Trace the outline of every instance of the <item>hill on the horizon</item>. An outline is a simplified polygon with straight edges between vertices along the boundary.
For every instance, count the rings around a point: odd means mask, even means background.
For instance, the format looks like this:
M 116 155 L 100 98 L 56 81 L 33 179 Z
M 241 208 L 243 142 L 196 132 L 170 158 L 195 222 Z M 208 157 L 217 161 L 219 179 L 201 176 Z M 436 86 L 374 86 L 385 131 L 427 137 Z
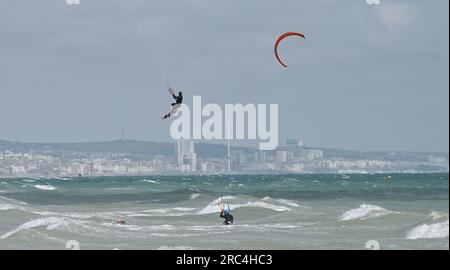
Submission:
M 128 155 L 138 158 L 152 158 L 159 155 L 161 156 L 176 157 L 176 143 L 130 140 L 119 140 L 96 142 L 64 143 L 31 143 L 15 142 L 0 140 L 0 151 L 9 151 L 22 153 L 27 152 L 31 152 L 61 154 L 80 153 L 78 154 L 99 153 L 105 154 L 110 153 Z M 440 152 L 417 152 L 399 151 L 395 152 L 389 151 L 359 151 L 324 148 L 312 148 L 304 147 L 304 149 L 320 149 L 324 151 L 324 158 L 329 158 L 364 159 L 397 160 L 405 160 L 417 158 L 419 156 L 435 155 L 448 157 L 448 153 Z M 195 149 L 198 157 L 205 158 L 225 158 L 227 155 L 227 146 L 222 144 L 217 144 L 200 142 L 195 144 Z M 253 147 L 232 147 L 233 151 L 251 152 L 255 150 Z M 280 147 L 280 149 L 286 149 L 286 147 Z

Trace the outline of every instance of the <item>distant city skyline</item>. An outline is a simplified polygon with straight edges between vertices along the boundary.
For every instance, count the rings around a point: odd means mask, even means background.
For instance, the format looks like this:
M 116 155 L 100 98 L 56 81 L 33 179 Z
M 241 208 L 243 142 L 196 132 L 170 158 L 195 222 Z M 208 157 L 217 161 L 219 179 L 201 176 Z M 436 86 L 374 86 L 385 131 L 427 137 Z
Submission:
M 198 144 L 191 140 L 178 140 L 176 144 L 164 144 L 129 141 L 122 140 L 108 143 L 68 145 L 49 145 L 10 143 L 0 142 L 0 177 L 42 177 L 101 176 L 173 174 L 224 174 L 271 173 L 338 173 L 342 174 L 381 173 L 407 173 L 448 172 L 448 154 L 417 152 L 355 152 L 343 150 L 305 148 L 301 140 L 290 140 L 286 146 L 270 151 L 242 147 L 231 149 L 224 145 L 220 149 L 210 144 Z M 201 147 L 200 153 L 196 153 L 196 145 Z
M 302 138 L 308 146 L 356 150 L 449 152 L 449 2 L 445 0 L 428 1 L 410 0 L 386 0 L 377 5 L 369 5 L 364 1 L 307 1 L 287 0 L 280 3 L 272 1 L 224 1 L 175 0 L 137 1 L 112 0 L 85 1 L 75 7 L 62 1 L 45 0 L 35 1 L 1 1 L 4 7 L 0 11 L 0 139 L 25 142 L 90 142 L 120 139 L 124 129 L 124 138 L 149 141 L 172 142 L 169 132 L 170 121 L 160 121 L 161 116 L 167 112 L 172 101 L 165 88 L 167 82 L 176 90 L 183 90 L 186 104 L 191 105 L 193 95 L 201 95 L 205 103 L 228 104 L 279 104 L 279 141 L 282 145 L 289 138 Z M 273 48 L 276 38 L 286 30 L 305 33 L 306 39 L 289 39 L 280 44 L 280 55 L 290 68 L 282 68 L 275 59 Z M 232 144 L 256 143 L 233 141 Z

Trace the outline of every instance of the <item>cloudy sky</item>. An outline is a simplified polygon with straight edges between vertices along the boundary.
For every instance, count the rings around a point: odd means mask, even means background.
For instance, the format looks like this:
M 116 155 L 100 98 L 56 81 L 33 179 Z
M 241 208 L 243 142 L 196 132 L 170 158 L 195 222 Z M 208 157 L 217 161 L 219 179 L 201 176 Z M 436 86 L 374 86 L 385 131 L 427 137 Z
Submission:
M 159 120 L 171 101 L 164 86 L 167 81 L 176 89 L 182 89 L 188 104 L 192 103 L 192 95 L 201 95 L 204 103 L 279 103 L 280 144 L 288 138 L 303 138 L 306 145 L 363 150 L 419 150 L 448 151 L 449 145 L 449 2 L 445 0 L 424 1 L 404 0 L 382 0 L 380 5 L 369 5 L 363 0 L 285 0 L 281 1 L 261 0 L 178 0 L 82 0 L 80 5 L 67 5 L 64 0 L 0 0 L 0 139 L 34 142 L 73 142 L 118 139 L 123 127 L 127 139 L 170 141 L 169 128 L 171 122 Z M 280 45 L 280 54 L 290 68 L 282 68 L 274 58 L 273 45 L 278 35 L 287 31 L 303 32 L 308 39 L 291 38 Z

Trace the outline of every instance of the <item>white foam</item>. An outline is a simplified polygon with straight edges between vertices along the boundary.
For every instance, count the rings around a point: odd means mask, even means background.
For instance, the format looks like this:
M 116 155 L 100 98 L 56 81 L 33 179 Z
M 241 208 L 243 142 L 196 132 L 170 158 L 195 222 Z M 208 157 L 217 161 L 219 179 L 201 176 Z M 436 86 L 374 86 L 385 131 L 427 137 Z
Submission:
M 139 212 L 121 212 L 129 217 L 144 217 L 163 216 L 182 216 L 191 214 L 186 212 L 196 211 L 198 209 L 196 208 L 180 207 L 176 207 L 174 208 L 154 209 L 146 210 Z
M 0 195 L 0 199 L 2 203 L 4 202 L 14 204 L 26 205 L 28 203 L 21 201 L 20 201 L 13 199 L 1 196 Z
M 145 179 L 140 181 L 141 182 L 145 182 L 149 183 L 160 184 L 159 182 L 152 180 Z
M 197 193 L 194 194 L 191 194 L 190 196 L 190 200 L 191 200 L 195 199 L 201 195 Z
M 3 211 L 16 209 L 20 208 L 19 206 L 12 204 L 0 204 L 0 211 Z
M 270 197 L 264 197 L 263 200 L 265 201 L 272 200 L 282 204 L 287 205 L 293 207 L 299 207 L 299 205 L 295 202 L 290 200 L 284 199 L 273 199 Z
M 186 246 L 177 246 L 173 247 L 165 246 L 161 246 L 156 249 L 158 250 L 192 250 L 193 248 L 194 247 Z
M 174 210 L 179 211 L 191 211 L 196 210 L 196 208 L 180 207 L 171 208 Z
M 229 204 L 227 203 L 232 210 L 234 209 L 246 207 L 255 207 L 264 208 L 280 212 L 285 211 L 290 211 L 291 209 L 287 207 L 283 206 L 276 205 L 260 201 L 248 201 L 247 203 L 241 204 Z M 221 199 L 216 199 L 207 206 L 199 211 L 198 214 L 201 215 L 205 214 L 218 213 L 220 210 L 218 204 L 219 203 Z M 229 200 L 229 198 L 223 198 Z
M 430 218 L 431 216 L 432 220 L 436 220 L 444 218 L 448 218 L 448 214 L 443 212 L 433 211 L 430 215 Z
M 144 212 L 156 213 L 160 214 L 167 213 L 168 211 L 168 209 L 152 209 L 143 211 Z
M 285 199 L 274 199 L 270 197 L 264 197 L 263 200 L 266 201 L 274 201 L 278 203 L 279 203 L 293 207 L 297 207 L 302 208 L 311 209 L 311 207 L 305 206 L 300 205 L 294 201 Z
M 53 217 L 49 217 L 47 218 L 43 218 L 32 220 L 23 224 L 19 226 L 15 229 L 4 234 L 4 235 L 0 236 L 0 239 L 5 239 L 23 230 L 33 229 L 33 228 L 45 226 L 47 230 L 53 230 L 60 227 L 69 225 L 67 220 L 63 218 Z
M 271 224 L 253 225 L 238 225 L 238 226 L 251 228 L 258 229 L 262 229 L 266 228 L 271 229 L 289 229 L 300 228 L 304 226 L 296 224 L 292 224 L 274 223 L 276 224 Z
M 29 208 L 30 207 L 26 207 L 19 205 L 14 204 L 10 204 L 6 203 L 8 204 L 0 204 L 0 211 L 15 210 L 24 211 L 22 212 L 32 213 L 38 215 L 42 215 L 46 216 L 53 215 L 60 215 L 56 213 L 55 212 L 41 211 L 35 211 Z
M 362 220 L 384 216 L 393 213 L 393 212 L 376 205 L 365 204 L 361 204 L 358 208 L 354 209 L 352 209 L 344 213 L 339 219 L 339 220 L 344 221 L 360 219 Z
M 36 188 L 41 190 L 45 190 L 49 191 L 56 190 L 57 188 L 51 185 L 47 184 L 45 185 L 32 185 Z
M 197 213 L 200 214 L 208 214 L 215 213 L 219 212 L 219 204 L 224 200 L 230 201 L 231 200 L 235 199 L 235 197 L 233 196 L 223 196 L 225 197 L 220 197 L 214 200 L 210 203 L 204 208 Z
M 104 226 L 105 226 L 121 228 L 132 231 L 141 231 L 142 229 L 142 227 L 135 225 L 130 225 L 122 224 L 111 222 L 106 222 L 101 224 Z
M 281 206 L 276 205 L 263 202 L 247 202 L 249 203 L 242 205 L 237 206 L 239 207 L 235 207 L 233 208 L 244 207 L 259 207 L 268 209 L 280 212 L 286 211 L 290 211 L 291 209 L 287 207 Z M 232 207 L 231 204 L 230 207 Z
M 298 207 L 300 206 L 296 203 L 290 200 L 284 199 L 276 199 L 277 202 L 287 205 L 294 207 Z
M 56 179 L 65 181 L 72 180 L 72 179 L 65 177 L 57 177 Z
M 415 240 L 416 239 L 424 239 L 422 238 L 429 239 L 444 238 L 449 237 L 449 220 L 445 220 L 447 221 L 437 223 L 429 224 L 422 224 L 415 227 L 407 233 L 407 239 Z

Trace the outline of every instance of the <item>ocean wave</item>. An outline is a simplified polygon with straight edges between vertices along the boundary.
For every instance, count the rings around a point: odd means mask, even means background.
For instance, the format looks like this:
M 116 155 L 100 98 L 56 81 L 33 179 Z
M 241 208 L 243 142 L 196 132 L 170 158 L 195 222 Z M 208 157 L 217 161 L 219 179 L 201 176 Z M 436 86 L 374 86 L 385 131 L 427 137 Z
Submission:
M 23 230 L 27 230 L 39 227 L 45 226 L 47 230 L 53 230 L 61 227 L 68 226 L 69 221 L 68 220 L 64 218 L 54 217 L 49 217 L 45 218 L 41 218 L 29 221 L 19 226 L 15 229 L 8 232 L 0 236 L 0 239 L 6 239 L 15 234 Z
M 20 207 L 20 206 L 13 204 L 0 204 L 0 211 L 4 211 L 8 210 L 19 209 Z
M 56 177 L 55 179 L 59 180 L 68 181 L 69 180 L 73 180 L 73 179 L 66 177 Z
M 300 205 L 296 202 L 292 200 L 282 199 L 274 199 L 270 197 L 265 197 L 264 196 L 263 201 L 271 201 L 282 204 L 287 205 L 293 207 L 299 208 L 312 209 L 312 208 L 308 206 Z
M 22 181 L 27 183 L 31 183 L 35 182 L 35 180 L 31 179 L 23 179 Z
M 117 223 L 111 222 L 106 222 L 101 224 L 104 226 L 117 227 L 118 227 L 131 231 L 141 231 L 142 229 L 142 227 L 135 225 L 125 225 Z
M 16 200 L 14 199 L 1 196 L 0 197 L 0 203 L 7 203 L 19 205 L 26 205 L 27 203 L 22 201 Z
M 376 205 L 365 204 L 361 204 L 358 208 L 354 209 L 352 209 L 344 213 L 339 219 L 341 221 L 355 220 L 360 219 L 362 220 L 384 216 L 395 212 L 388 210 Z
M 192 250 L 195 248 L 188 246 L 176 246 L 172 247 L 166 246 L 161 246 L 156 249 L 158 250 Z
M 199 188 L 195 187 L 188 187 L 187 190 L 189 191 L 193 191 L 197 193 L 201 192 Z
M 44 211 L 39 211 L 28 208 L 30 207 L 25 207 L 21 205 L 14 204 L 10 204 L 6 203 L 8 204 L 0 204 L 0 211 L 16 210 L 24 212 L 33 214 L 46 216 L 53 215 L 58 215 L 58 214 L 54 212 Z
M 196 210 L 196 208 L 182 207 L 176 207 L 171 209 L 178 211 L 184 211 L 182 212 L 187 211 L 191 211 Z
M 204 232 L 206 231 L 218 233 L 226 233 L 227 230 L 249 230 L 268 231 L 284 229 L 291 229 L 302 228 L 306 226 L 311 226 L 317 223 L 307 223 L 297 222 L 295 223 L 285 223 L 263 224 L 234 224 L 233 226 L 213 225 L 205 225 L 183 226 L 178 226 L 177 229 L 183 229 L 191 231 L 200 231 Z
M 449 237 L 449 220 L 445 220 L 447 221 L 429 224 L 422 224 L 415 227 L 407 233 L 407 237 L 406 238 L 411 240 L 420 239 L 429 239 L 444 238 Z
M 46 216 L 70 216 L 70 213 L 63 213 L 61 214 L 53 212 L 48 211 L 44 211 L 33 209 L 33 207 L 29 206 L 24 203 L 23 204 L 17 203 L 0 203 L 0 211 L 16 210 L 32 214 Z
M 138 182 L 145 182 L 149 183 L 160 184 L 160 183 L 154 180 L 151 180 L 145 179 Z
M 200 194 L 198 193 L 193 193 L 195 194 L 191 194 L 189 199 L 192 200 L 193 200 L 200 196 Z
M 270 197 L 264 197 L 263 200 L 266 201 L 272 200 L 279 203 L 293 207 L 300 207 L 300 205 L 295 202 L 291 200 L 283 199 L 274 199 Z
M 448 214 L 444 212 L 434 211 L 430 214 L 430 218 L 435 221 L 436 220 L 442 219 L 445 218 L 449 219 L 448 218 Z
M 287 207 L 268 203 L 261 201 L 249 201 L 245 203 L 227 203 L 232 210 L 234 209 L 248 207 L 255 207 L 264 208 L 280 212 L 286 211 L 290 211 L 291 209 Z M 209 204 L 198 212 L 199 215 L 217 213 L 219 212 L 219 208 L 218 206 L 221 201 L 220 197 Z M 236 197 L 230 196 L 226 196 L 222 199 L 229 201 L 235 198 Z
M 133 191 L 137 190 L 137 188 L 131 187 L 115 187 L 113 188 L 106 188 L 103 190 L 108 191 L 114 191 L 112 192 L 119 191 Z
M 129 217 L 145 217 L 164 216 L 180 216 L 189 215 L 192 213 L 188 213 L 197 210 L 197 208 L 180 207 L 177 207 L 173 208 L 152 209 L 142 211 L 134 212 L 128 212 L 125 214 Z
M 47 184 L 45 185 L 33 185 L 34 187 L 38 189 L 43 190 L 49 191 L 56 190 L 57 188 L 51 185 Z

